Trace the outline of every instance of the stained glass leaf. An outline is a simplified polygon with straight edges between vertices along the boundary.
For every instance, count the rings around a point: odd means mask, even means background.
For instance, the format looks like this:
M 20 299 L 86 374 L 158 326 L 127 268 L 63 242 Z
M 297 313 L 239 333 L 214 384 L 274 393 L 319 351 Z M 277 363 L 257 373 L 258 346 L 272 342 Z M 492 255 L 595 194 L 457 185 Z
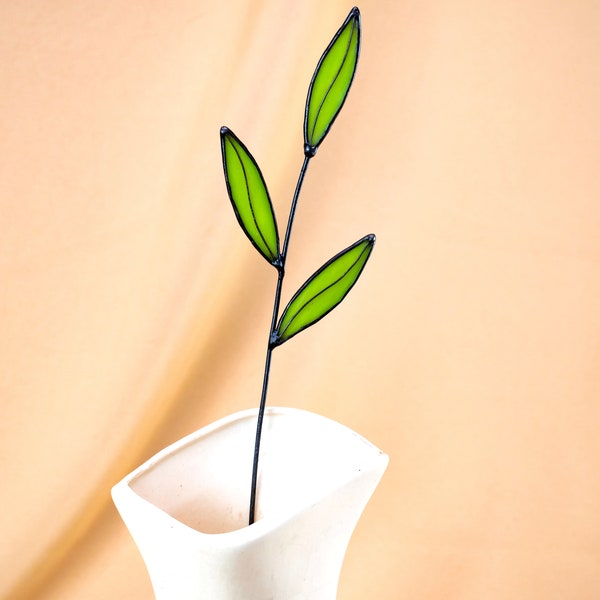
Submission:
M 361 32 L 360 27 L 360 11 L 355 7 L 350 12 L 348 16 L 333 38 L 320 59 L 310 84 L 308 94 L 305 111 L 304 130 L 305 153 L 310 156 L 314 155 L 319 145 L 327 133 L 342 107 L 344 103 L 354 77 L 359 56 Z
M 290 301 L 283 313 L 271 342 L 272 346 L 278 346 L 325 316 L 342 301 L 356 282 L 362 271 L 372 251 L 375 241 L 375 235 L 367 235 L 335 256 L 326 263 L 306 281 Z
M 279 260 L 279 239 L 276 221 L 270 197 L 262 174 L 256 162 L 244 144 L 227 127 L 223 127 L 220 133 L 223 164 L 227 189 L 237 220 L 251 242 L 269 263 L 276 265 Z

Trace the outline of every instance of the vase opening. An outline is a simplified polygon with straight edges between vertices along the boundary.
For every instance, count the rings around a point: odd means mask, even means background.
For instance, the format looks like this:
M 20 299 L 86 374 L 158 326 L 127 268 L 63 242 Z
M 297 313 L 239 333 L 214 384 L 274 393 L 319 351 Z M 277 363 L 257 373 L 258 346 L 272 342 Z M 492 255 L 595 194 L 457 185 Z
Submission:
M 192 434 L 157 455 L 131 476 L 128 483 L 133 492 L 182 523 L 199 532 L 207 534 L 229 533 L 247 526 L 252 462 L 257 411 L 239 412 L 235 419 L 224 419 L 202 430 L 200 435 Z M 340 424 L 305 411 L 269 408 L 264 423 L 259 468 L 256 510 L 256 520 L 287 518 L 322 498 L 380 458 L 382 453 L 365 439 Z

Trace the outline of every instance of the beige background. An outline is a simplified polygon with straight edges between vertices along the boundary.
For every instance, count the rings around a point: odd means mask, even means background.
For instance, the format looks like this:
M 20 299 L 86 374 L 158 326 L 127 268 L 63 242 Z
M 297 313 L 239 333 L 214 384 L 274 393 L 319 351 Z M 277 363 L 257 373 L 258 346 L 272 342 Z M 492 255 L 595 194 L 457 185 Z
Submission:
M 269 402 L 313 409 L 357 429 L 391 455 L 390 466 L 353 538 L 342 575 L 339 599 L 596 599 L 600 597 L 600 168 L 600 4 L 592 0 L 365 1 L 362 5 L 364 36 L 358 75 L 346 106 L 309 170 L 291 247 L 284 299 L 326 258 L 367 232 L 378 233 L 377 247 L 360 283 L 336 313 L 276 351 Z M 109 499 L 110 486 L 159 448 L 222 415 L 257 404 L 275 275 L 240 233 L 227 200 L 220 163 L 218 128 L 226 123 L 246 142 L 262 167 L 283 227 L 302 156 L 301 121 L 307 85 L 319 55 L 351 7 L 340 1 L 54 1 L 3 2 L 0 8 L 0 444 L 0 597 L 13 600 L 148 599 L 153 595 L 141 560 Z

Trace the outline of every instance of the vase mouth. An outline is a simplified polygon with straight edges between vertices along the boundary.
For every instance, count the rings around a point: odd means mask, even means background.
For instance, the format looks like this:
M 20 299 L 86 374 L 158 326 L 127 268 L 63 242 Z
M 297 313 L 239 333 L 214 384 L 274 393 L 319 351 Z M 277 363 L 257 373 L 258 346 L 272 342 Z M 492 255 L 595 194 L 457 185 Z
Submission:
M 375 486 L 385 471 L 390 458 L 365 438 L 338 422 L 306 410 L 284 407 L 267 407 L 264 418 L 258 479 L 256 521 L 248 526 L 248 509 L 257 409 L 244 410 L 218 420 L 186 436 L 157 453 L 114 486 L 111 494 L 119 510 L 126 503 L 156 514 L 167 526 L 187 529 L 192 536 L 206 536 L 212 546 L 220 539 L 227 546 L 260 537 L 296 517 L 327 496 L 361 478 L 375 479 Z

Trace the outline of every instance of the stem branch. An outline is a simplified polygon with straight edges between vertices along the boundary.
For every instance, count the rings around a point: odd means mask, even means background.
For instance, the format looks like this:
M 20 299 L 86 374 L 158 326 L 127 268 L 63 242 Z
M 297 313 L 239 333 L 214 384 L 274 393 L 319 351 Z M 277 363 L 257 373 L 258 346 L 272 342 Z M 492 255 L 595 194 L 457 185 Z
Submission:
M 282 250 L 279 259 L 277 284 L 275 294 L 274 305 L 267 349 L 260 405 L 258 413 L 254 452 L 249 512 L 249 526 L 255 522 L 255 512 L 260 446 L 270 371 L 272 352 L 274 347 L 272 340 L 276 329 L 280 306 L 282 287 L 285 274 L 285 266 L 290 238 L 298 200 L 309 162 L 312 156 L 305 155 L 296 186 L 291 206 Z

